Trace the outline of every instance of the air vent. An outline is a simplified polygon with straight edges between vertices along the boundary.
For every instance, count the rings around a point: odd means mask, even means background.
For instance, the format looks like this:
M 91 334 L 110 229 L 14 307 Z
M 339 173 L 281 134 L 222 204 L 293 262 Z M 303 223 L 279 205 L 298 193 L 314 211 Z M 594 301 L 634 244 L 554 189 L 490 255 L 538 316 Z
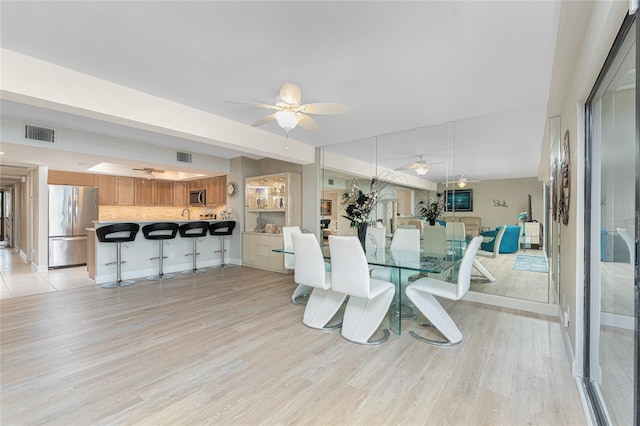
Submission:
M 38 127 L 30 125 L 25 125 L 25 139 L 35 140 L 45 142 L 54 143 L 54 130 L 46 128 Z
M 192 163 L 192 157 L 191 153 L 179 152 L 177 152 L 177 161 L 180 162 L 188 163 Z

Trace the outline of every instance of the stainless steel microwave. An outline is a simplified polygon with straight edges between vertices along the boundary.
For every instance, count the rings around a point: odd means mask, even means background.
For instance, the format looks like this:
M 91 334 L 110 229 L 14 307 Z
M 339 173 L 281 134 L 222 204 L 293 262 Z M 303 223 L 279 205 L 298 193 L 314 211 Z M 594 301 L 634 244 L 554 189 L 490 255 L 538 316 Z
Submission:
M 194 190 L 190 191 L 189 201 L 189 205 L 194 206 L 204 206 L 206 203 L 206 190 L 202 189 L 203 190 Z

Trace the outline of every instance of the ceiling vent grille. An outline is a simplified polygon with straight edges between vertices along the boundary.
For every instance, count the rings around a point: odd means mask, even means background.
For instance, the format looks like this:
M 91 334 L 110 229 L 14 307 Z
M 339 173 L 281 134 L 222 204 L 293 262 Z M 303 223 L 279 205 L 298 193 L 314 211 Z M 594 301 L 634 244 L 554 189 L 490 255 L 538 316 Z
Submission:
M 25 125 L 25 139 L 35 140 L 45 142 L 54 143 L 54 130 L 46 128 L 29 125 Z
M 192 157 L 191 153 L 179 152 L 177 152 L 177 161 L 179 162 L 188 163 L 192 163 Z

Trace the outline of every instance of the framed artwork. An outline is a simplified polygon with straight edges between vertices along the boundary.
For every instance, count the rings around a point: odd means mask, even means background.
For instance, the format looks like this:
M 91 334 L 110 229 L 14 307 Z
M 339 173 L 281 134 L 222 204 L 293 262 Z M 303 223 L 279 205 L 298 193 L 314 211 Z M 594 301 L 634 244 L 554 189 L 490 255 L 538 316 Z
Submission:
M 568 225 L 569 217 L 570 189 L 570 150 L 569 129 L 565 133 L 560 155 L 560 165 L 559 188 L 558 214 L 561 221 L 564 225 Z
M 322 216 L 330 216 L 332 213 L 332 201 L 327 199 L 321 199 L 320 210 L 321 217 Z

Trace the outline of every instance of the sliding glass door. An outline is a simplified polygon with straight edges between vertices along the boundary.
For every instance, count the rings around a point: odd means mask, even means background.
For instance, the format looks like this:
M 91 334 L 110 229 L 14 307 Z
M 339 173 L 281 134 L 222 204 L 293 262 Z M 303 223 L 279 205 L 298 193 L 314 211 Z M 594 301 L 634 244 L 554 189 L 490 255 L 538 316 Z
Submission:
M 586 153 L 588 186 L 585 209 L 587 216 L 585 233 L 586 251 L 586 297 L 584 385 L 600 424 L 629 425 L 638 423 L 636 400 L 638 396 L 637 370 L 637 322 L 638 314 L 637 289 L 638 277 L 636 247 L 638 224 L 638 177 L 637 40 L 637 23 L 630 17 L 625 22 L 587 104 L 587 140 Z

